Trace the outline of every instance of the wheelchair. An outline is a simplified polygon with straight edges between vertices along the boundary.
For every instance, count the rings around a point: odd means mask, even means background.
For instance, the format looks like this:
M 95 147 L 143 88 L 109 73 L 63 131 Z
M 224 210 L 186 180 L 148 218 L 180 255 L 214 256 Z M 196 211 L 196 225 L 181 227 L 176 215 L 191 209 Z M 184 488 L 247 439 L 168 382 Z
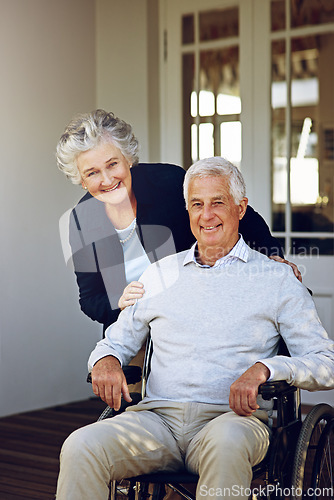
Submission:
M 284 381 L 262 383 L 258 390 L 264 400 L 273 400 L 272 436 L 266 458 L 253 468 L 253 479 L 248 496 L 253 500 L 264 498 L 270 500 L 299 500 L 303 499 L 324 500 L 334 500 L 334 408 L 327 404 L 316 404 L 303 420 L 301 413 L 300 390 Z M 132 500 L 141 500 L 146 499 L 159 500 L 163 499 L 168 488 L 188 500 L 195 500 L 195 487 L 199 477 L 185 470 L 177 472 L 156 472 L 112 482 L 110 488 L 110 499 L 117 500 L 128 498 Z M 142 378 L 140 367 L 134 366 L 123 367 L 128 384 L 134 384 L 142 379 L 142 394 L 131 392 L 132 404 L 138 403 L 145 393 L 146 383 L 149 374 L 152 351 L 152 342 L 148 341 L 145 357 Z M 129 404 L 122 400 L 122 406 L 117 412 L 108 406 L 97 420 L 109 418 L 124 411 Z M 283 353 L 287 348 L 283 346 Z

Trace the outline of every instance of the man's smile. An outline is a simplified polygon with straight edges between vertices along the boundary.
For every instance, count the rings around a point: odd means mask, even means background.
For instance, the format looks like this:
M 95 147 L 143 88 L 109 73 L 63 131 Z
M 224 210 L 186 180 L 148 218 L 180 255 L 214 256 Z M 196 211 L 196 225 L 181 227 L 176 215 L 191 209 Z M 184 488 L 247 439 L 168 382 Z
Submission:
M 221 226 L 223 225 L 221 223 L 215 226 L 201 226 L 202 229 L 206 231 L 211 231 L 216 229 Z

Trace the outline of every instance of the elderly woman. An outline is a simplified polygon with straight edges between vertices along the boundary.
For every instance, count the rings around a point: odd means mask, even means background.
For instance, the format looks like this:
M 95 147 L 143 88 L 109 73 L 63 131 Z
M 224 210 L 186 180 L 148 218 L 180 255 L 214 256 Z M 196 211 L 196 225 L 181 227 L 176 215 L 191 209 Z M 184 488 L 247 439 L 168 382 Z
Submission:
M 111 113 L 101 110 L 76 117 L 68 126 L 57 145 L 57 160 L 59 168 L 76 184 L 80 184 L 87 192 L 72 211 L 70 221 L 70 243 L 72 250 L 74 267 L 79 290 L 81 308 L 86 315 L 104 325 L 104 329 L 116 320 L 121 309 L 133 303 L 144 291 L 138 279 L 149 263 L 168 255 L 189 248 L 194 239 L 190 231 L 188 216 L 184 203 L 182 186 L 185 172 L 181 167 L 168 164 L 154 164 L 138 163 L 138 142 L 133 133 L 131 126 Z M 240 224 L 240 232 L 251 247 L 269 255 L 282 255 L 282 250 L 277 240 L 271 236 L 269 229 L 261 216 L 248 206 L 246 214 Z

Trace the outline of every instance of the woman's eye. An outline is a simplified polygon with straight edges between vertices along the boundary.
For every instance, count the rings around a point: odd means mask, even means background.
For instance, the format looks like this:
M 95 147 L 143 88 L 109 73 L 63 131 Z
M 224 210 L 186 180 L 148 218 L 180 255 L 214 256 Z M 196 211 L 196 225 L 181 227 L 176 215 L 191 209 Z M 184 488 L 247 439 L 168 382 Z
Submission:
M 93 171 L 91 172 L 86 176 L 89 177 L 90 177 L 96 174 L 96 173 L 97 172 Z

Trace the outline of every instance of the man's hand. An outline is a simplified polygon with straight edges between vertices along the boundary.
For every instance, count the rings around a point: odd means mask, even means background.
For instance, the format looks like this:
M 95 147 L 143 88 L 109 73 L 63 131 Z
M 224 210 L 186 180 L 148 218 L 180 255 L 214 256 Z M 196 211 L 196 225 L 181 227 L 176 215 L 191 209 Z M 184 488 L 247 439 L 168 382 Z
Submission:
M 278 262 L 284 263 L 290 266 L 292 269 L 294 273 L 294 274 L 299 281 L 302 282 L 302 277 L 301 273 L 298 268 L 297 265 L 291 262 L 284 259 L 277 255 L 273 255 L 269 257 L 269 258 Z
M 144 288 L 142 283 L 137 281 L 133 281 L 126 286 L 121 297 L 120 298 L 118 302 L 118 307 L 122 310 L 131 305 L 135 304 L 136 300 L 142 298 L 142 297 L 144 293 Z
M 258 387 L 267 380 L 270 375 L 269 369 L 263 363 L 256 363 L 245 372 L 231 385 L 229 401 L 230 408 L 237 414 L 243 416 L 251 416 L 259 407 L 257 403 Z
M 131 402 L 132 400 L 130 396 L 126 380 L 118 359 L 110 355 L 99 360 L 94 366 L 91 374 L 92 378 L 92 386 L 94 393 L 98 396 L 112 408 L 118 411 L 121 405 L 121 394 L 127 402 Z

